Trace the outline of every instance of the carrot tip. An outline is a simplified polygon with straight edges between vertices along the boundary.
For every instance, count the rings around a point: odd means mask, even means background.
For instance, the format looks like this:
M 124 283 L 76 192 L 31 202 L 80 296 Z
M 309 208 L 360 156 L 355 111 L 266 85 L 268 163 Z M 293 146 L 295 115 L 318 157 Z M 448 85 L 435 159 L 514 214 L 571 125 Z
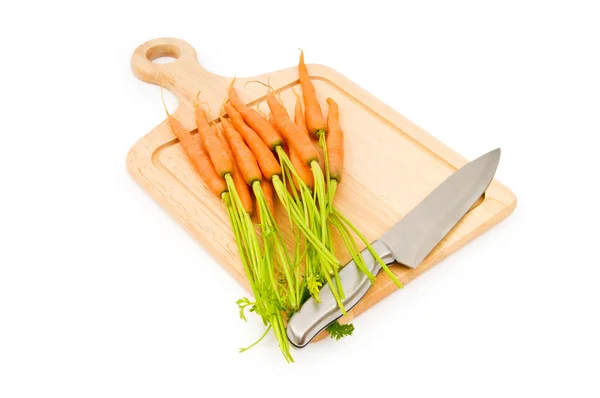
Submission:
M 296 98 L 297 99 L 299 100 L 300 99 L 300 95 L 295 91 L 295 87 L 292 87 L 292 91 Z
M 270 76 L 267 84 L 258 80 L 253 80 L 249 81 L 244 84 L 244 89 L 246 89 L 248 83 L 257 83 L 262 85 L 269 89 L 272 93 L 274 91 L 271 85 L 270 84 Z
M 194 103 L 194 107 L 195 107 L 199 105 L 199 101 L 198 101 L 201 91 L 202 90 L 198 90 L 197 94 L 196 95 Z
M 267 118 L 267 116 L 264 111 L 263 112 L 261 108 L 260 110 L 260 103 L 257 103 L 256 106 L 257 113 L 258 111 L 262 116 L 263 114 L 263 117 Z
M 304 64 L 304 52 L 301 48 L 297 48 L 300 50 L 299 62 L 300 64 Z
M 224 98 L 224 99 L 221 106 L 219 110 L 219 114 L 222 115 L 224 114 L 224 109 L 226 102 L 227 104 L 228 98 Z
M 198 107 L 201 103 L 202 104 L 206 105 L 207 109 L 206 114 L 208 120 L 209 120 L 213 119 L 211 115 L 211 111 L 210 104 L 206 101 L 202 101 L 197 104 Z

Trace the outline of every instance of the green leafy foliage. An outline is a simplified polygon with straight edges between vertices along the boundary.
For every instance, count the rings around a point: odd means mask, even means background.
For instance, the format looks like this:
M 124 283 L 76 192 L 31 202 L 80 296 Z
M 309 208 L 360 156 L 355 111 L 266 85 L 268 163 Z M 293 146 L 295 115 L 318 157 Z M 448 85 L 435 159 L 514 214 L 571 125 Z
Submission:
M 255 306 L 254 308 L 255 303 L 250 301 L 249 299 L 244 297 L 236 301 L 237 306 L 238 304 L 240 319 L 247 321 L 247 319 L 245 315 L 245 311 L 249 306 L 249 312 L 253 312 L 255 308 Z
M 318 303 L 319 301 L 319 290 L 322 285 L 322 284 L 319 280 L 318 276 L 313 275 L 309 275 L 308 277 L 307 275 L 306 281 L 307 287 L 309 291 L 317 300 Z
M 326 328 L 326 331 L 330 334 L 331 338 L 336 338 L 334 339 L 339 340 L 344 337 L 352 335 L 355 328 L 352 324 L 341 324 L 337 321 L 335 321 Z

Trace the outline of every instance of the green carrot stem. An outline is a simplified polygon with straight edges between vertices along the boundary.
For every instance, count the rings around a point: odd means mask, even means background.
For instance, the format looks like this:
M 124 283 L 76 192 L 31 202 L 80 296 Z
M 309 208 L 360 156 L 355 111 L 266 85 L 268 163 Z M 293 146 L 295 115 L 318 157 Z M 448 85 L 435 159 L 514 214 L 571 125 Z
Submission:
M 288 206 L 286 209 L 291 215 L 294 222 L 308 239 L 310 243 L 314 245 L 317 250 L 328 263 L 338 266 L 339 262 L 329 251 L 307 226 L 301 216 L 296 209 L 292 206 Z M 277 183 L 275 183 L 274 186 L 277 193 L 280 198 L 285 195 L 282 191 L 283 187 Z M 284 207 L 286 207 L 286 203 L 283 200 Z
M 375 251 L 371 245 L 360 231 L 346 218 L 334 208 L 334 213 L 347 225 L 352 229 L 355 234 L 359 237 L 371 254 L 381 266 L 382 268 L 390 278 L 399 288 L 403 288 L 403 286 L 396 276 L 389 268 Z
M 315 161 L 311 163 L 311 169 L 313 173 L 315 184 L 315 188 L 316 196 L 319 206 L 319 211 L 321 226 L 321 241 L 326 244 L 327 240 L 327 201 L 325 193 L 325 189 L 323 175 L 318 162 Z
M 235 240 L 237 245 L 241 261 L 249 281 L 251 289 L 254 293 L 256 290 L 254 276 L 250 270 L 248 266 L 244 244 L 241 239 L 239 223 L 231 204 L 229 193 L 225 192 L 222 196 L 224 202 L 231 222 Z
M 281 298 L 276 288 L 274 278 L 273 265 L 271 261 L 272 251 L 267 252 L 266 247 L 273 249 L 278 258 L 285 277 L 287 282 L 290 296 L 290 303 L 292 308 L 297 308 L 297 303 L 295 291 L 295 284 L 292 278 L 290 266 L 290 262 L 287 251 L 285 249 L 285 244 L 272 214 L 266 202 L 260 183 L 257 181 L 252 186 L 258 205 L 261 218 L 261 225 L 263 229 L 263 239 L 265 247 L 265 255 L 266 259 L 269 263 L 270 270 L 269 271 L 272 276 L 276 295 L 281 303 Z M 270 244 L 267 246 L 267 241 Z
M 359 269 L 369 278 L 372 283 L 375 277 L 367 268 L 363 258 L 354 240 L 351 236 L 349 232 L 335 214 L 334 214 L 330 221 L 334 227 L 338 230 L 343 241 L 345 246 L 347 247 L 350 253 L 353 260 Z
M 324 133 L 319 133 L 319 144 L 323 150 L 325 167 L 325 173 L 328 191 L 328 209 L 329 213 L 333 213 L 333 200 L 335 193 L 335 188 L 337 185 L 337 181 L 333 180 L 336 184 L 332 190 L 332 181 L 330 175 L 330 169 L 328 151 L 325 135 Z
M 276 315 L 276 319 L 282 332 L 282 339 L 280 343 L 291 360 L 293 363 L 293 360 L 290 355 L 289 348 L 289 342 L 285 333 L 285 327 L 283 321 L 283 317 L 279 311 Z
M 264 259 L 263 263 L 265 268 L 265 273 L 270 277 L 273 292 L 278 302 L 282 304 L 282 299 L 278 288 L 278 284 L 275 278 L 274 267 L 272 253 L 272 249 L 270 240 L 263 240 L 264 252 Z
M 312 208 L 307 205 L 308 201 L 310 201 L 312 196 L 309 190 L 302 190 L 301 192 L 303 211 L 304 209 L 305 221 L 308 225 L 309 224 L 310 216 L 312 212 Z
M 273 330 L 279 343 L 279 347 L 285 358 L 287 362 L 294 362 L 289 351 L 289 346 L 283 325 L 280 314 L 274 314 L 271 318 L 271 325 L 273 325 Z
M 345 295 L 342 284 L 341 283 L 341 279 L 340 279 L 338 270 L 335 270 L 334 273 L 334 279 L 336 283 L 336 288 L 339 294 L 341 300 L 343 300 L 346 298 Z
M 237 193 L 231 175 L 227 174 L 225 178 L 228 188 L 239 218 L 242 234 L 242 239 L 246 239 L 249 257 L 250 268 L 254 270 L 255 278 L 260 281 L 261 278 L 261 267 L 263 260 L 261 257 L 260 248 L 254 227 L 249 215 L 245 210 Z
M 334 179 L 335 180 L 329 180 L 328 183 L 328 191 L 329 199 L 328 197 L 329 213 L 333 213 L 334 209 L 333 206 L 333 202 L 335 195 L 337 191 L 338 181 Z
M 265 331 L 258 340 L 257 340 L 249 346 L 244 348 L 240 348 L 239 351 L 240 353 L 248 350 L 255 346 L 261 341 L 264 339 L 264 338 L 268 333 L 272 326 L 270 323 Z
M 333 284 L 331 279 L 328 273 L 323 273 L 323 276 L 328 284 L 333 295 L 343 315 L 347 315 L 347 313 L 342 301 L 341 300 L 338 293 L 336 288 Z

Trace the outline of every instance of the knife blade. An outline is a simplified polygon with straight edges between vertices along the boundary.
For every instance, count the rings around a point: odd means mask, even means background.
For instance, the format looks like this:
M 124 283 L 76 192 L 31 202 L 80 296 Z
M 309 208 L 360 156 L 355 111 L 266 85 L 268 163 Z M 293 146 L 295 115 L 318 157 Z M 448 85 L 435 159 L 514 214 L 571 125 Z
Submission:
M 464 216 L 485 191 L 491 182 L 498 165 L 501 152 L 499 148 L 483 155 L 467 164 L 451 175 L 437 187 L 422 201 L 379 239 L 372 243 L 372 247 L 386 264 L 398 263 L 411 268 L 417 267 L 423 260 L 448 233 Z M 291 344 L 297 348 L 305 347 L 320 331 L 343 315 L 327 283 L 320 290 L 321 303 L 317 303 L 311 296 L 289 320 L 286 333 Z M 347 312 L 359 302 L 371 286 L 370 281 L 361 270 L 351 261 L 340 270 L 339 275 L 346 298 L 342 301 Z M 370 272 L 376 276 L 382 267 L 366 248 L 361 253 Z

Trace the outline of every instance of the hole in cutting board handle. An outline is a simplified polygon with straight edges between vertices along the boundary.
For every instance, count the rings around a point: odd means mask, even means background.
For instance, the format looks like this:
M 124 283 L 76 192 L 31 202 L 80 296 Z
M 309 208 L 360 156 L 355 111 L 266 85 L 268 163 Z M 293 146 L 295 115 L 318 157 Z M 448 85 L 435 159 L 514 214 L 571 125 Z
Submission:
M 150 61 L 155 63 L 164 64 L 170 63 L 176 61 L 181 55 L 181 51 L 179 47 L 173 44 L 161 44 L 152 47 L 146 51 L 146 58 Z

